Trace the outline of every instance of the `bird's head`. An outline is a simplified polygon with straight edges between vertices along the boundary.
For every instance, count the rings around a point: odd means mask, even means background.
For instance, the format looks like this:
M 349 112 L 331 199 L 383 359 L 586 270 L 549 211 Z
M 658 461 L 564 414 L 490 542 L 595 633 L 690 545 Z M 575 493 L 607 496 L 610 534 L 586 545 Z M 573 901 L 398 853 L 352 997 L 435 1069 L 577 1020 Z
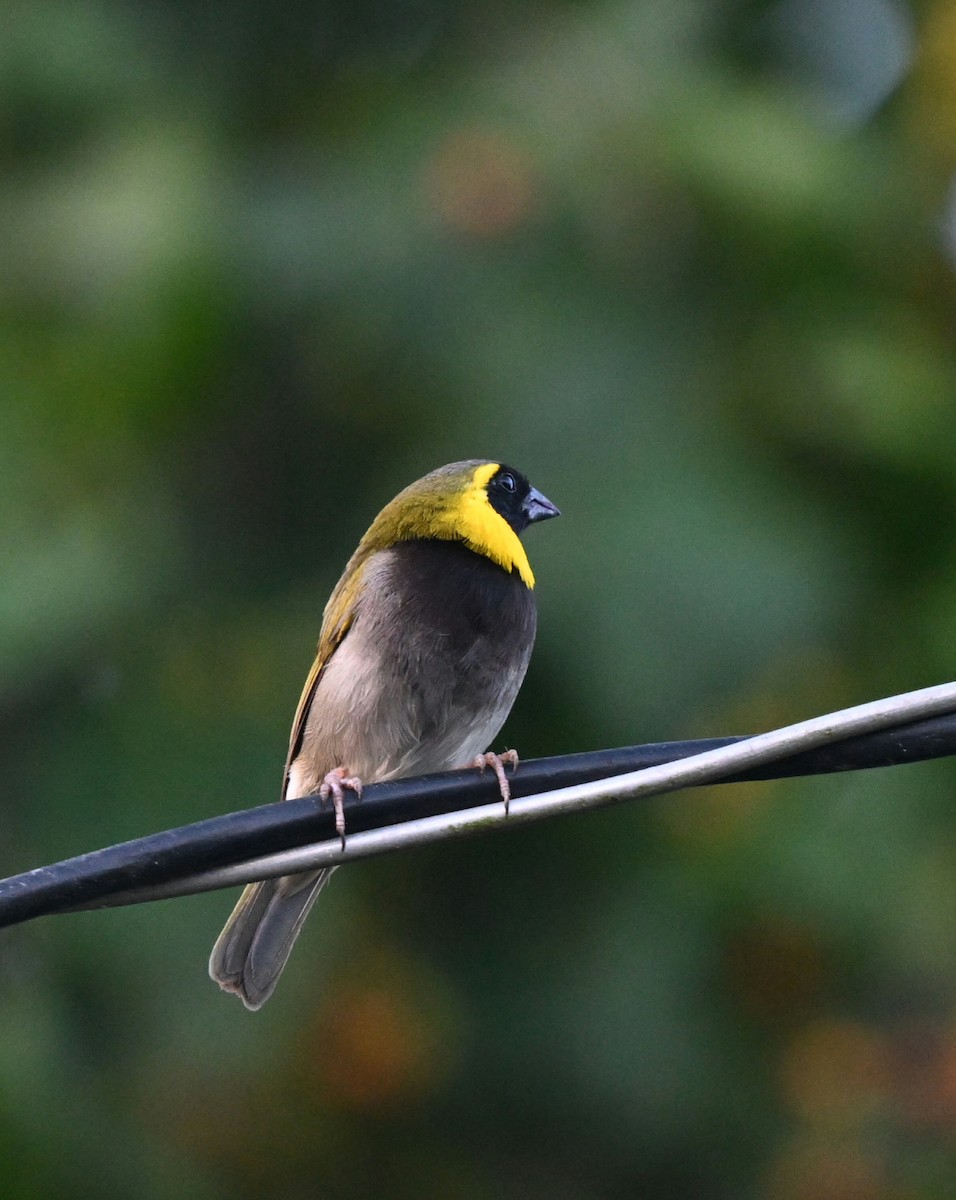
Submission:
M 534 577 L 519 536 L 530 524 L 559 515 L 559 509 L 534 487 L 521 472 L 503 463 L 483 460 L 469 460 L 440 467 L 405 488 L 380 512 L 362 541 L 368 552 L 387 548 L 399 542 L 418 539 L 458 540 L 508 571 L 517 571 L 528 588 L 534 587 Z

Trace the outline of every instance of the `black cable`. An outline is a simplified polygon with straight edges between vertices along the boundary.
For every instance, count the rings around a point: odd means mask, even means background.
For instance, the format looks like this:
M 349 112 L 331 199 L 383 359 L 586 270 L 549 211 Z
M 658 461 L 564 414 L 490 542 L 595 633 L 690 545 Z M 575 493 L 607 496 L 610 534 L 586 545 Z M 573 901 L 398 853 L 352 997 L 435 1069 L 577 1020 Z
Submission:
M 0 927 L 98 901 L 120 892 L 179 879 L 207 870 L 334 837 L 334 815 L 313 796 L 248 809 L 133 840 L 0 880 Z M 946 714 L 885 731 L 848 739 L 721 780 L 726 783 L 830 773 L 898 765 L 956 754 L 956 714 Z M 500 796 L 494 774 L 474 771 L 448 773 L 367 786 L 360 801 L 346 795 L 347 829 L 353 833 L 494 802 Z M 675 760 L 744 740 L 736 737 L 654 744 L 524 761 L 511 782 L 514 798 L 608 777 Z

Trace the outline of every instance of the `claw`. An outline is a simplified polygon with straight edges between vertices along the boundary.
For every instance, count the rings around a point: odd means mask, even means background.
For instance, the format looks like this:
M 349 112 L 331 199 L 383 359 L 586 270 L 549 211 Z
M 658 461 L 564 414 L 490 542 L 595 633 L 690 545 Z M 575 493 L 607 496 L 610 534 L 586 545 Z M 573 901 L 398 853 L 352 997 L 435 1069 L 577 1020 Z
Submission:
M 506 816 L 508 815 L 511 795 L 510 786 L 506 777 L 505 768 L 506 763 L 512 765 L 514 774 L 519 762 L 519 756 L 513 748 L 500 755 L 490 752 L 478 755 L 472 765 L 483 772 L 487 767 L 491 767 L 496 775 L 502 800 L 504 804 Z
M 341 848 L 345 849 L 345 830 L 344 793 L 346 789 L 353 791 L 358 799 L 362 796 L 362 782 L 358 777 L 350 776 L 344 767 L 339 767 L 326 774 L 319 790 L 319 796 L 324 802 L 331 798 L 335 815 L 335 829 L 341 840 Z

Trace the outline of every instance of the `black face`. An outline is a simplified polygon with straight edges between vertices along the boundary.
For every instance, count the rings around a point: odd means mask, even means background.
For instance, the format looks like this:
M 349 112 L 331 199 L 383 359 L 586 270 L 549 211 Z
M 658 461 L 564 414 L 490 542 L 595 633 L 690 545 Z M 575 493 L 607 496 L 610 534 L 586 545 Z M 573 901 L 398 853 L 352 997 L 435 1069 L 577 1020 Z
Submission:
M 491 505 L 519 535 L 529 524 L 560 515 L 560 510 L 533 487 L 522 473 L 502 463 L 487 485 L 486 491 Z

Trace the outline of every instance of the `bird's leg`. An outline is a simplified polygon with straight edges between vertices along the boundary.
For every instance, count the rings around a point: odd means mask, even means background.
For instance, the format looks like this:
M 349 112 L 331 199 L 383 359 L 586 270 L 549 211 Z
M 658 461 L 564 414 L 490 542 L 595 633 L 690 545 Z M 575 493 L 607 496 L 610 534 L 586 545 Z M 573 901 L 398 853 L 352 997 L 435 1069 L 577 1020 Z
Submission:
M 487 752 L 476 757 L 472 765 L 483 772 L 487 766 L 492 768 L 498 781 L 500 793 L 504 804 L 506 816 L 508 814 L 511 795 L 510 786 L 506 777 L 505 768 L 506 763 L 511 764 L 514 772 L 517 768 L 519 761 L 519 756 L 514 749 L 507 750 L 501 755 L 491 752 Z
M 354 791 L 357 798 L 361 798 L 362 790 L 362 782 L 358 777 L 350 776 L 345 767 L 339 767 L 327 773 L 319 789 L 319 795 L 323 801 L 328 801 L 331 796 L 335 817 L 335 829 L 341 840 L 341 846 L 344 851 L 345 845 L 344 790 L 348 789 Z

